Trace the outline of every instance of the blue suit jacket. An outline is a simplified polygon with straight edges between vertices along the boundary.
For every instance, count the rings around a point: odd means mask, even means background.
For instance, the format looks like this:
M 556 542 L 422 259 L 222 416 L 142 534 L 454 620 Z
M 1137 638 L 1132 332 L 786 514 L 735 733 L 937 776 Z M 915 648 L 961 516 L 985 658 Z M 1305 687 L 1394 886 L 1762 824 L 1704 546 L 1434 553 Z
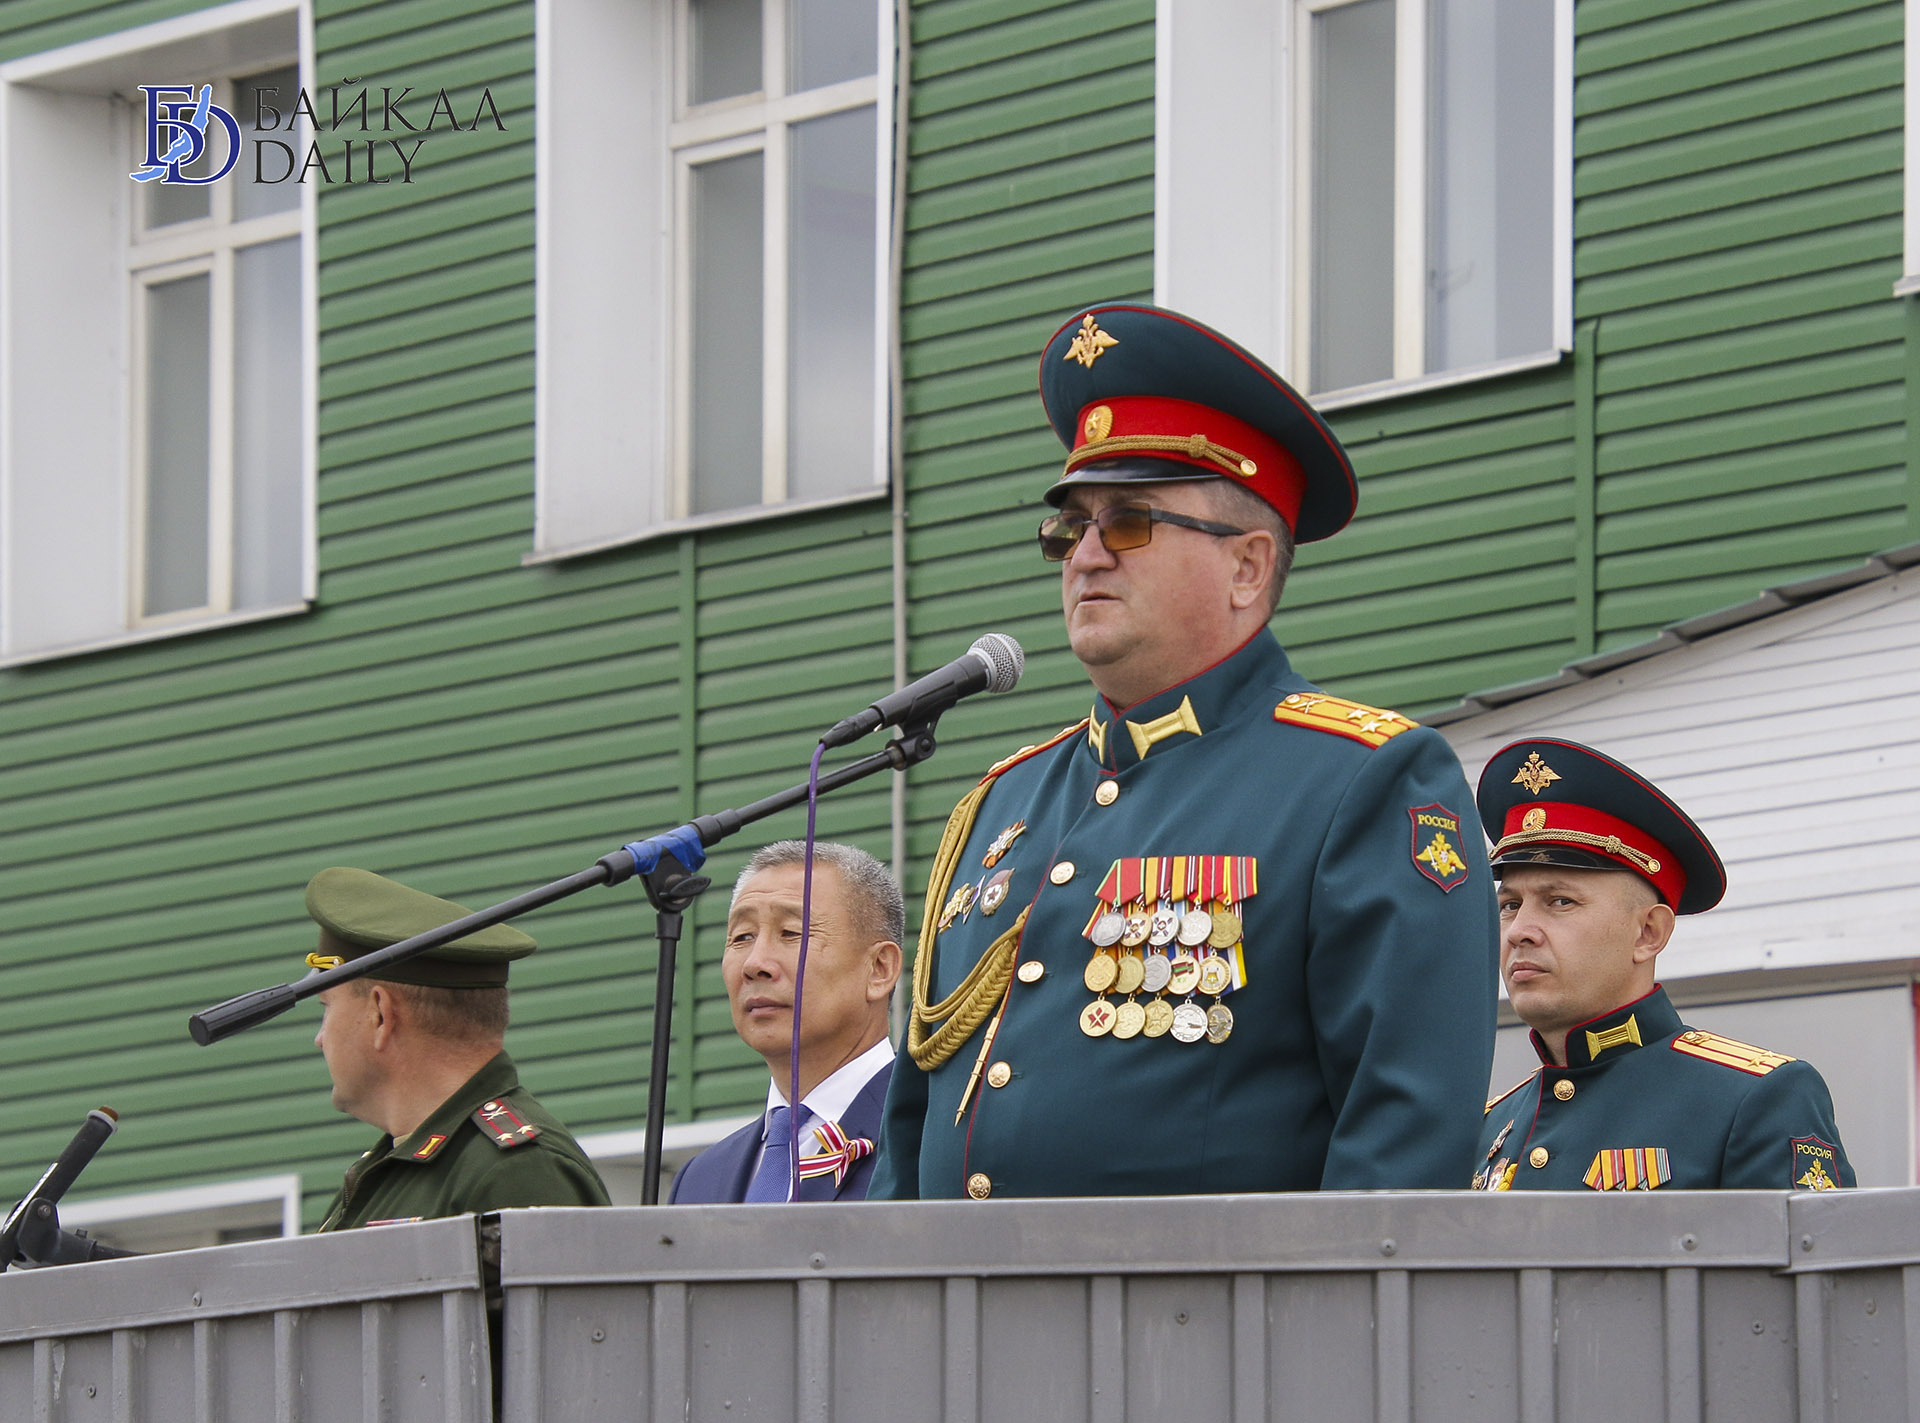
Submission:
M 742 1203 L 761 1153 L 765 1113 L 687 1162 L 673 1178 L 669 1200 L 673 1204 Z M 877 1141 L 884 1103 L 892 1071 L 891 1062 L 874 1075 L 838 1121 L 848 1139 L 862 1138 Z M 837 1189 L 831 1174 L 800 1181 L 794 1201 L 865 1200 L 877 1153 L 870 1153 L 856 1162 Z

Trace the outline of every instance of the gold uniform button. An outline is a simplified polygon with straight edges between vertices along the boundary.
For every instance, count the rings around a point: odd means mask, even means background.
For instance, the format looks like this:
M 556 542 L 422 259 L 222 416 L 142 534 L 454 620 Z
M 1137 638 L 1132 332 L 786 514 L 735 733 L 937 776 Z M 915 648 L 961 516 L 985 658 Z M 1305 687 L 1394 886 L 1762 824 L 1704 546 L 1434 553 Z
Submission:
M 1054 865 L 1049 874 L 1049 878 L 1054 885 L 1059 886 L 1067 884 L 1074 876 L 1076 872 L 1076 867 L 1072 862 L 1063 860 Z
M 1536 1146 L 1529 1155 L 1529 1164 L 1536 1169 L 1542 1168 L 1549 1162 L 1550 1154 L 1547 1149 L 1542 1146 Z
M 1111 806 L 1119 797 L 1119 788 L 1116 781 L 1109 779 L 1105 779 L 1100 782 L 1095 791 L 1095 799 L 1102 806 Z
M 1569 1100 L 1575 1095 L 1575 1086 L 1571 1080 L 1563 1079 L 1555 1083 L 1553 1089 L 1553 1095 L 1562 1102 Z
M 992 1193 L 992 1184 L 990 1179 L 985 1173 L 974 1173 L 968 1177 L 966 1184 L 967 1195 L 975 1200 L 986 1200 Z
M 1022 983 L 1031 984 L 1039 981 L 1045 974 L 1044 964 L 1037 960 L 1029 960 L 1022 963 L 1017 970 L 1017 976 Z
M 989 1086 L 996 1089 L 1004 1087 L 1010 1080 L 1013 1074 L 1009 1065 L 1003 1061 L 992 1063 L 987 1074 L 987 1079 Z

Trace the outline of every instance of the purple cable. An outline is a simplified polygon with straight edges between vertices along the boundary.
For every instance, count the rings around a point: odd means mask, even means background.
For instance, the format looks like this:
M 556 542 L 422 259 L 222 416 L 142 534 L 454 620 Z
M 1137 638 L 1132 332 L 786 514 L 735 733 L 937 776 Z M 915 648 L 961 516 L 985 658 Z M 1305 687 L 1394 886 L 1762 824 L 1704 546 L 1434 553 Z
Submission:
M 795 973 L 791 1036 L 789 1107 L 793 1126 L 789 1142 L 790 1188 L 789 1201 L 797 1196 L 799 1183 L 800 1123 L 800 1055 L 803 987 L 810 936 L 810 910 L 820 764 L 826 747 L 824 742 L 817 745 L 811 760 L 808 783 L 807 820 L 804 851 L 801 938 Z

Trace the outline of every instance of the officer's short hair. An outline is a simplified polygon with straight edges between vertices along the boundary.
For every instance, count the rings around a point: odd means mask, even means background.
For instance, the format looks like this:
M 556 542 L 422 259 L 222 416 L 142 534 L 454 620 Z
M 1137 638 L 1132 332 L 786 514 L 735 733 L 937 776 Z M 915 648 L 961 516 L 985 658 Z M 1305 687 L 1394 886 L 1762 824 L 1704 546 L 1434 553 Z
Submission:
M 365 993 L 376 980 L 392 995 L 405 1001 L 415 1025 L 429 1036 L 462 1043 L 504 1038 L 510 1015 L 508 991 L 505 986 L 484 988 L 453 988 L 400 983 L 387 980 L 358 979 L 347 985 Z
M 1226 478 L 1205 481 L 1214 515 L 1218 520 L 1249 529 L 1262 529 L 1272 534 L 1276 542 L 1275 569 L 1267 593 L 1266 617 L 1270 619 L 1278 605 L 1294 559 L 1296 546 L 1292 530 L 1277 509 L 1250 490 Z
M 900 886 L 888 868 L 864 850 L 841 843 L 816 841 L 813 848 L 816 864 L 830 865 L 838 872 L 848 897 L 848 910 L 856 926 L 872 943 L 882 940 L 903 944 L 905 931 L 904 899 Z M 770 843 L 751 856 L 737 878 L 733 892 L 735 899 L 748 879 L 762 871 L 805 864 L 805 842 L 791 839 Z

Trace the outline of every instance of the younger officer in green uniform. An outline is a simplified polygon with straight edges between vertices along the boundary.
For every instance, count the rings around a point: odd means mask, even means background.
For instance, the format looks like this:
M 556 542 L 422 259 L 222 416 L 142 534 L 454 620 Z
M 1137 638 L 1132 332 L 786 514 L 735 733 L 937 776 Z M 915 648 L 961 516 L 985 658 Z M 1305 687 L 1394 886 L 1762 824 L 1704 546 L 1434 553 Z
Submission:
M 1483 822 L 1501 832 L 1492 860 L 1499 886 L 1501 968 L 1515 1012 L 1530 1028 L 1543 1067 L 1487 1107 L 1474 1189 L 1831 1188 L 1856 1184 L 1835 1126 L 1829 1093 L 1819 1073 L 1805 1062 L 1685 1026 L 1655 980 L 1654 964 L 1680 915 L 1709 910 L 1724 895 L 1725 874 L 1717 853 L 1693 821 L 1648 780 L 1591 748 L 1559 739 L 1516 741 L 1490 760 L 1479 782 L 1478 802 Z
M 503 1049 L 509 962 L 534 952 L 536 941 L 507 925 L 495 925 L 321 994 L 324 1018 L 316 1039 L 333 1079 L 333 1104 L 387 1133 L 350 1170 L 320 1229 L 326 1231 L 519 1207 L 607 1205 L 608 1195 L 592 1164 L 564 1126 L 520 1086 L 513 1062 Z M 310 968 L 325 969 L 464 916 L 471 911 L 363 870 L 333 867 L 316 875 L 307 888 L 307 910 L 320 927 L 320 949 L 308 958 Z
M 1478 1096 L 1490 1068 L 1495 1000 L 1491 887 L 1464 778 L 1445 740 L 1395 714 L 1323 694 L 1295 671 L 1267 627 L 1298 540 L 1327 538 L 1352 517 L 1357 486 L 1343 449 L 1309 406 L 1267 367 L 1218 333 L 1169 311 L 1117 303 L 1074 315 L 1041 356 L 1041 398 L 1069 456 L 1040 529 L 1041 555 L 1060 564 L 1068 640 L 1096 690 L 1089 719 L 995 767 L 953 813 L 934 864 L 915 964 L 912 1020 L 894 1072 L 870 1199 L 1207 1193 L 1456 1185 L 1471 1168 Z

